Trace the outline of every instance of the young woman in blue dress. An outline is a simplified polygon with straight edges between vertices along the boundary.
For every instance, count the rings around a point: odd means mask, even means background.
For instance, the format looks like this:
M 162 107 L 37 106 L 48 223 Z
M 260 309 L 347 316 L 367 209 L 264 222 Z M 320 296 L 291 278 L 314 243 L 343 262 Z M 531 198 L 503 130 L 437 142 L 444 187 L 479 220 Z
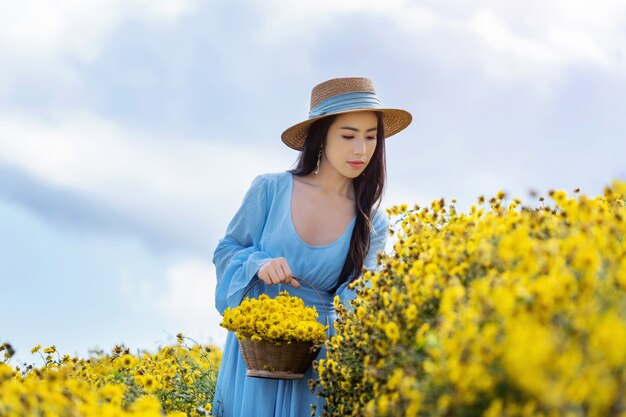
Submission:
M 315 306 L 320 314 L 320 320 L 330 317 L 329 336 L 334 334 L 332 322 L 335 318 L 333 303 L 335 295 L 346 301 L 356 295 L 346 286 L 364 270 L 377 268 L 377 253 L 384 250 L 388 232 L 388 218 L 379 207 L 385 186 L 385 139 L 406 128 L 412 122 L 411 114 L 405 110 L 386 108 L 381 105 L 371 80 L 361 77 L 334 78 L 316 85 L 312 90 L 309 118 L 285 130 L 281 136 L 283 143 L 300 152 L 296 168 L 285 172 L 261 174 L 255 178 L 238 211 L 228 226 L 225 237 L 219 241 L 213 257 L 217 275 L 216 306 L 221 313 L 227 307 L 236 307 L 245 291 L 259 280 L 263 282 L 247 294 L 252 297 L 264 292 L 274 297 L 281 290 L 290 288 L 289 292 L 302 298 L 306 305 Z M 310 368 L 303 380 L 272 380 L 247 377 L 236 337 L 229 332 L 219 370 L 213 409 L 215 415 L 225 417 L 276 416 L 309 416 L 312 403 L 318 416 L 324 404 L 309 390 L 308 379 L 317 376 Z M 304 278 L 318 290 L 322 298 L 310 288 L 298 281 L 298 277 Z M 326 355 L 323 348 L 318 358 Z

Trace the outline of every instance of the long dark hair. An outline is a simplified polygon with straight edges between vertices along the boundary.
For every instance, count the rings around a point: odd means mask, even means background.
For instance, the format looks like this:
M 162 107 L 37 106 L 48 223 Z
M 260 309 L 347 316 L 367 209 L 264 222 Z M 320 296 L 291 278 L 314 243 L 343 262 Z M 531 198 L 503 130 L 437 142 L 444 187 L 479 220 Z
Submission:
M 373 214 L 379 209 L 386 182 L 386 160 L 383 119 L 381 112 L 375 112 L 377 119 L 377 144 L 373 155 L 368 165 L 363 172 L 366 175 L 360 175 L 352 180 L 355 194 L 356 221 L 350 242 L 349 251 L 336 285 L 331 291 L 334 292 L 351 277 L 350 281 L 356 279 L 363 270 L 365 257 L 369 249 L 370 239 L 370 231 L 373 227 L 371 222 Z M 297 168 L 287 171 L 295 175 L 302 176 L 309 174 L 316 169 L 318 156 L 320 149 L 324 145 L 329 128 L 336 118 L 336 115 L 330 115 L 316 121 L 309 127 L 308 134 L 301 152 L 296 162 Z M 375 203 L 377 208 L 372 209 Z

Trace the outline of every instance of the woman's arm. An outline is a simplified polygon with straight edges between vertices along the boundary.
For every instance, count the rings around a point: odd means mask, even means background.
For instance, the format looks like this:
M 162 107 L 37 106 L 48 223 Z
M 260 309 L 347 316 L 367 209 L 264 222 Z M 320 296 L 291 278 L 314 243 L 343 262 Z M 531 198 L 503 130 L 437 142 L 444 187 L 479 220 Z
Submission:
M 258 246 L 267 218 L 271 202 L 268 199 L 268 192 L 269 180 L 265 175 L 260 175 L 255 178 L 246 194 L 240 207 L 227 227 L 225 236 L 219 241 L 212 260 L 215 265 L 217 281 L 215 299 L 215 305 L 220 314 L 228 307 L 234 308 L 238 305 L 245 290 L 257 277 L 257 273 L 263 264 L 272 259 L 271 255 L 260 250 Z

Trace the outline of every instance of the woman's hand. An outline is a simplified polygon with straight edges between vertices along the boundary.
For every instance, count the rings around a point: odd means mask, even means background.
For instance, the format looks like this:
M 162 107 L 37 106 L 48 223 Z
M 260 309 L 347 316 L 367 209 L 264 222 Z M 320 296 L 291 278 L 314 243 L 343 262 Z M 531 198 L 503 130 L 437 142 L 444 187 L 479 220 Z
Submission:
M 258 276 L 265 284 L 270 285 L 282 283 L 286 283 L 291 285 L 295 288 L 299 288 L 301 286 L 297 280 L 293 276 L 290 268 L 285 258 L 282 257 L 272 259 L 264 264 L 258 271 Z

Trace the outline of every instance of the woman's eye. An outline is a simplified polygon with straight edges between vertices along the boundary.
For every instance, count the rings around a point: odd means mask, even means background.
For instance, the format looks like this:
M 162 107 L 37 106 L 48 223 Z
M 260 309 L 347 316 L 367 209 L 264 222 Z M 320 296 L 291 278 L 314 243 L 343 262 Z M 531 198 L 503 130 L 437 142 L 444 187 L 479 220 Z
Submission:
M 345 139 L 352 139 L 355 137 L 353 136 L 343 136 L 343 135 L 341 136 Z M 369 136 L 371 137 L 367 137 L 367 139 L 371 140 L 375 140 L 378 138 L 375 136 Z

